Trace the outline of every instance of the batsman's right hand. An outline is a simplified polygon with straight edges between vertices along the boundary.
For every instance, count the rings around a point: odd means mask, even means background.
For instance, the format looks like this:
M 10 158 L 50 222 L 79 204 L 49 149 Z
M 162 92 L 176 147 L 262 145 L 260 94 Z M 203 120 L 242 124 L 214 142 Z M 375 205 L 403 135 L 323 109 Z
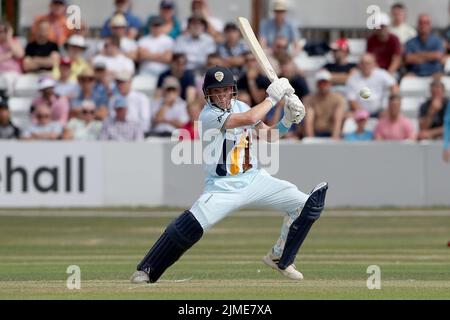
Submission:
M 291 95 L 295 93 L 295 89 L 291 86 L 287 78 L 280 78 L 272 83 L 267 89 L 266 91 L 269 97 L 267 98 L 271 101 L 272 105 L 274 105 L 280 101 L 285 96 L 287 96 Z

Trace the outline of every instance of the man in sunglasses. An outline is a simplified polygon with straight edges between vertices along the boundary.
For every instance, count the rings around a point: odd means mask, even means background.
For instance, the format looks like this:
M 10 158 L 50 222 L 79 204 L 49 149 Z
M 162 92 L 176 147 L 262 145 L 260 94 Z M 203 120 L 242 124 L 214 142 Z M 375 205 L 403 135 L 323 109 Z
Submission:
M 99 138 L 102 127 L 102 122 L 95 120 L 96 108 L 95 102 L 90 100 L 84 100 L 81 105 L 81 109 L 79 114 L 77 118 L 74 118 L 69 121 L 66 128 L 64 132 L 64 140 L 80 140 L 89 141 L 98 140 Z
M 63 127 L 60 122 L 52 121 L 52 115 L 51 110 L 49 106 L 45 104 L 40 104 L 35 107 L 33 113 L 35 119 L 35 123 L 33 123 L 27 128 L 22 136 L 22 139 L 27 140 L 57 140 L 61 138 L 63 131 Z

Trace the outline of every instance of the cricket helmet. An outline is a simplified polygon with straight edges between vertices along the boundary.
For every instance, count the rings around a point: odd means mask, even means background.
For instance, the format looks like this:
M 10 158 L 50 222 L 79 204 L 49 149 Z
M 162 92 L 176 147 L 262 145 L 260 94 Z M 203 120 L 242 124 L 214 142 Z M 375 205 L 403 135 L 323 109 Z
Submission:
M 217 66 L 208 69 L 205 75 L 203 87 L 203 91 L 205 95 L 209 94 L 207 90 L 215 88 L 228 87 L 233 87 L 233 91 L 237 91 L 236 88 L 236 82 L 234 79 L 233 73 L 228 68 Z

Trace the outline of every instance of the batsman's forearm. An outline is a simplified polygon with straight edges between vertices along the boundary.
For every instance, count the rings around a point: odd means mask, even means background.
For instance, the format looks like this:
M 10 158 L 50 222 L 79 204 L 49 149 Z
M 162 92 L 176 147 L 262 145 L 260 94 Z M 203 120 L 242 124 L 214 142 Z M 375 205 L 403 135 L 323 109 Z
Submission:
M 264 120 L 264 119 L 266 115 L 272 108 L 273 107 L 271 102 L 267 100 L 265 100 L 259 104 L 255 106 L 250 110 L 248 112 L 252 120 L 254 120 L 254 123 L 257 123 L 259 121 Z

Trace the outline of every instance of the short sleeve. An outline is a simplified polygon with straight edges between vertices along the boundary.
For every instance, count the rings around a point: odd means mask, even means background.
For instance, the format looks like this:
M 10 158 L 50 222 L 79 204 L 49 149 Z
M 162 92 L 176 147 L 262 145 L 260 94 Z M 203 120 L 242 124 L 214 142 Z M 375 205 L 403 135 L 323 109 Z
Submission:
M 203 130 L 204 131 L 213 129 L 217 129 L 221 130 L 223 127 L 226 121 L 231 114 L 230 112 L 216 110 L 208 107 L 208 108 L 203 110 L 200 116 L 201 126 Z

